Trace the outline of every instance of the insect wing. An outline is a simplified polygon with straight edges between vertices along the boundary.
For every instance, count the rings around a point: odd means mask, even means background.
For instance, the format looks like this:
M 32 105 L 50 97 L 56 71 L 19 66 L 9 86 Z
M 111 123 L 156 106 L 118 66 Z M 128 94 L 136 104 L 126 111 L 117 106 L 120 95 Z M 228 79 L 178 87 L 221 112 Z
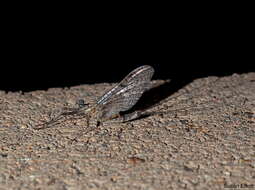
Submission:
M 132 72 L 125 78 L 115 87 L 105 94 L 99 101 L 99 103 L 101 107 L 102 112 L 102 116 L 100 116 L 104 118 L 108 118 L 114 115 L 119 113 L 119 112 L 128 110 L 134 106 L 140 98 L 144 92 L 145 91 L 150 87 L 150 81 L 154 72 L 154 69 L 150 66 L 143 66 L 138 68 Z M 104 96 L 107 95 L 107 97 Z
M 149 65 L 145 65 L 140 67 L 139 67 L 127 75 L 120 83 L 110 90 L 103 95 L 97 102 L 97 104 L 106 104 L 111 98 L 112 100 L 112 96 L 114 96 L 119 92 L 126 92 L 123 89 L 133 84 L 133 83 L 140 84 L 144 84 L 150 81 L 154 73 L 154 69 L 150 66 Z M 145 88 L 144 90 L 146 90 Z
M 103 105 L 101 105 L 102 115 L 103 118 L 109 118 L 114 115 L 118 114 L 119 112 L 128 110 L 134 106 L 140 98 L 147 87 L 145 86 L 149 84 L 147 83 L 141 83 L 139 84 L 143 86 L 133 85 L 129 87 L 131 88 L 127 88 L 120 93 L 121 94 L 116 95 L 109 100 L 108 102 Z

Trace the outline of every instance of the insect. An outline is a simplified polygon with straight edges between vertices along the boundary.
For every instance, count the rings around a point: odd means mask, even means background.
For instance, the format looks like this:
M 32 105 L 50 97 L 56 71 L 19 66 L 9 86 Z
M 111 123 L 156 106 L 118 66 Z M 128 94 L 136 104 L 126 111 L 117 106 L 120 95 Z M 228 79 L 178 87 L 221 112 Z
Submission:
M 59 115 L 48 122 L 38 126 L 34 129 L 39 129 L 46 128 L 60 120 L 62 118 L 68 116 L 77 116 L 86 117 L 88 126 L 96 126 L 100 123 L 105 121 L 114 119 L 120 122 L 130 121 L 137 118 L 141 116 L 141 112 L 137 111 L 128 114 L 120 115 L 120 112 L 126 111 L 130 109 L 135 105 L 142 95 L 146 90 L 150 89 L 151 85 L 151 79 L 154 73 L 154 68 L 148 65 L 144 65 L 137 68 L 130 73 L 119 83 L 111 89 L 98 99 L 94 104 L 90 105 L 84 104 L 83 100 L 78 103 L 79 107 L 70 111 L 64 112 Z

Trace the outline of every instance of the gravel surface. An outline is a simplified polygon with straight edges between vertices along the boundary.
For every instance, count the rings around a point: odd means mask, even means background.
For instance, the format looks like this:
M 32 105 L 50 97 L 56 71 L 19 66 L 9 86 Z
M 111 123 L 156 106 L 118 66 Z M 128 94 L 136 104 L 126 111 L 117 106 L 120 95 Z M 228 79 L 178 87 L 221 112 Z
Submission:
M 154 81 L 155 84 L 162 84 L 145 93 L 133 110 L 146 110 L 146 115 L 139 119 L 124 123 L 105 122 L 96 128 L 90 130 L 85 118 L 76 118 L 64 120 L 49 128 L 40 130 L 32 129 L 37 125 L 47 121 L 60 112 L 64 107 L 75 108 L 77 99 L 83 99 L 89 104 L 115 84 L 106 84 L 85 85 L 68 88 L 56 88 L 45 91 L 36 91 L 25 93 L 19 92 L 13 93 L 0 91 L 0 189 L 118 189 L 125 190 L 142 189 L 146 190 L 155 189 L 215 189 L 246 188 L 255 189 L 255 73 L 249 73 L 240 75 L 235 74 L 227 77 L 211 77 L 199 79 L 177 89 L 173 89 L 170 82 Z

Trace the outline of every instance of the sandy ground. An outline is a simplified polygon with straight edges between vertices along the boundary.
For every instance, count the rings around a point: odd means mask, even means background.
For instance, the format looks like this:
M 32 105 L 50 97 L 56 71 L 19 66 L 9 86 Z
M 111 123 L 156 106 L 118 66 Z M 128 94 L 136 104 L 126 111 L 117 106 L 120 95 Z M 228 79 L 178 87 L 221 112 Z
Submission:
M 153 189 L 215 189 L 246 188 L 255 189 L 255 73 L 250 73 L 219 78 L 213 77 L 198 79 L 177 89 L 173 89 L 171 82 L 162 85 L 146 92 L 134 109 L 146 110 L 147 116 L 130 122 L 102 124 L 96 128 L 89 130 L 85 118 L 76 118 L 64 120 L 49 128 L 40 130 L 32 129 L 37 125 L 49 119 L 61 111 L 63 107 L 76 107 L 75 101 L 82 98 L 87 102 L 91 102 L 115 84 L 106 84 L 85 85 L 62 89 L 57 88 L 46 91 L 37 91 L 26 93 L 7 93 L 0 90 L 0 189 L 119 189 L 123 190 L 140 189 L 148 190 Z M 75 138 L 81 134 L 79 138 Z

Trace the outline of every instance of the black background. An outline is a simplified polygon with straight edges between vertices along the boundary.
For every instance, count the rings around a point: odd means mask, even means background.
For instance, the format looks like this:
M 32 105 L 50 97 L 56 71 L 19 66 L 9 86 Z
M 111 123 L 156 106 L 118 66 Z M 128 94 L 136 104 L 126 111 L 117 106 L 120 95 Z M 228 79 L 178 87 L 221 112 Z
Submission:
M 215 75 L 220 76 L 230 75 L 234 73 L 244 73 L 254 71 L 254 34 L 253 27 L 249 20 L 250 16 L 248 10 L 245 14 L 236 10 L 216 9 L 191 9 L 187 6 L 180 6 L 167 9 L 120 10 L 116 12 L 107 11 L 87 12 L 89 8 L 84 10 L 77 7 L 68 7 L 49 10 L 36 9 L 15 14 L 5 13 L 5 23 L 2 23 L 2 49 L 0 85 L 0 90 L 11 91 L 28 91 L 46 89 L 54 87 L 68 87 L 87 83 L 106 82 L 117 82 L 138 66 L 146 64 L 152 65 L 155 69 L 154 79 L 172 79 L 177 83 L 185 83 L 197 78 Z

